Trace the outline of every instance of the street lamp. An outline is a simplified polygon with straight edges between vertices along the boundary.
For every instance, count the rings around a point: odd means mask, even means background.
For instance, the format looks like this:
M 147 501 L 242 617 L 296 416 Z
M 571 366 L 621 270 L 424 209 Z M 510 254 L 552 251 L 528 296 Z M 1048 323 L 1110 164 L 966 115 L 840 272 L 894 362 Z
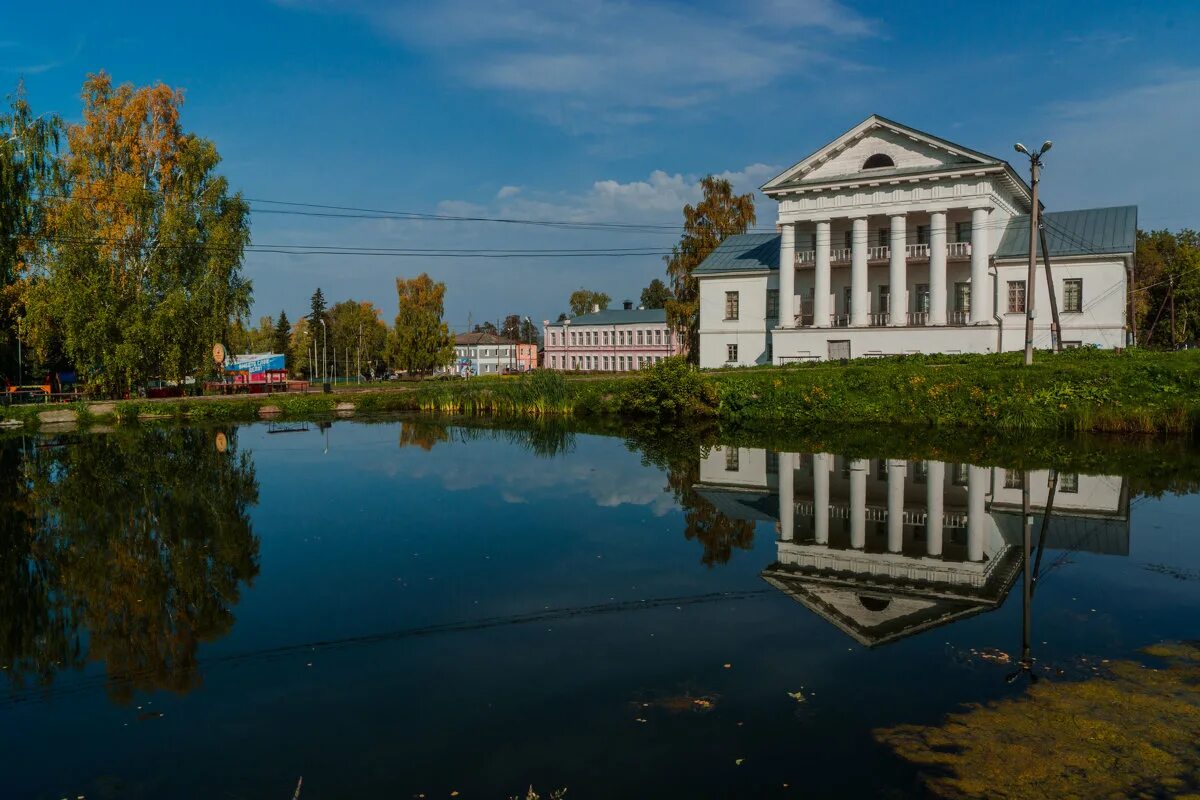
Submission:
M 1029 259 L 1026 284 L 1025 309 L 1026 319 L 1024 364 L 1028 366 L 1032 364 L 1033 354 L 1034 307 L 1038 230 L 1040 212 L 1038 197 L 1038 188 L 1042 156 L 1052 148 L 1052 141 L 1046 140 L 1035 154 L 1020 143 L 1013 145 L 1016 151 L 1029 157 L 1031 178 L 1031 205 L 1029 231 Z M 1053 292 L 1054 286 L 1048 286 L 1048 291 Z
M 327 327 L 323 317 L 318 319 L 322 325 L 323 333 L 323 338 L 321 364 L 322 378 L 322 383 L 328 383 L 327 364 Z

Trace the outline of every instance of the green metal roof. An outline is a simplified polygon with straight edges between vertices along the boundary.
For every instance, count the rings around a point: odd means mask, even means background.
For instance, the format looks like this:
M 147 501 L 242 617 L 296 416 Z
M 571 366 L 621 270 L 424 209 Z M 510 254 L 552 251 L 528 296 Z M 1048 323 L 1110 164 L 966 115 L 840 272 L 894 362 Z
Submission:
M 1043 213 L 1049 257 L 1096 254 L 1100 255 L 1134 253 L 1136 246 L 1137 206 L 1114 207 Z M 995 254 L 997 258 L 1029 257 L 1029 215 L 1021 215 L 1010 219 Z
M 694 275 L 748 271 L 778 270 L 780 251 L 780 234 L 737 234 L 728 237 L 693 271 Z
M 619 308 L 603 310 L 578 316 L 570 319 L 571 326 L 590 325 L 602 325 L 644 323 L 666 323 L 666 309 L 627 309 Z M 562 322 L 551 323 L 548 327 L 562 327 Z

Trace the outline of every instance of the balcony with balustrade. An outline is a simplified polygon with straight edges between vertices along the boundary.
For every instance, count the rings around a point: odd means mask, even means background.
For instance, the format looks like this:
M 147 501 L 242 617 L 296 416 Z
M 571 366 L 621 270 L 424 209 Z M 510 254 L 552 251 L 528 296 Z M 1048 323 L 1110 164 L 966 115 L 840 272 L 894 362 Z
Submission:
M 972 246 L 970 242 L 951 242 L 945 244 L 947 261 L 970 261 L 972 253 Z M 931 244 L 912 244 L 904 246 L 906 262 L 911 263 L 929 262 L 931 254 Z M 889 264 L 891 257 L 891 246 L 866 247 L 866 258 L 868 266 L 883 266 Z M 795 251 L 795 267 L 800 268 L 816 266 L 817 250 L 810 249 Z M 853 248 L 830 249 L 830 264 L 835 266 L 851 264 Z

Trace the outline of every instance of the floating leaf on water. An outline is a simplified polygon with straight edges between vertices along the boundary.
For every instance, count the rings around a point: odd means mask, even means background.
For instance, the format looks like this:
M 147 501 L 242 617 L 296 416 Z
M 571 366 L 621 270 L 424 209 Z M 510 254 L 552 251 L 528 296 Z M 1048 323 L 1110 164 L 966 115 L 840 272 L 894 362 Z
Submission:
M 803 703 L 806 701 L 806 697 L 802 691 L 798 691 L 794 692 L 788 692 L 787 695 L 798 703 Z

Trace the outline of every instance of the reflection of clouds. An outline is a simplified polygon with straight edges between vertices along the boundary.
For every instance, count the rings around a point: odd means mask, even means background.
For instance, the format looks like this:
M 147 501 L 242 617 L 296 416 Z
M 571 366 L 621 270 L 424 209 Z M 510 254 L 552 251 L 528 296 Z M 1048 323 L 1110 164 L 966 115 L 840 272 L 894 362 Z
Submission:
M 578 450 L 569 456 L 550 459 L 540 458 L 502 441 L 478 441 L 440 446 L 429 452 L 403 451 L 406 458 L 380 466 L 390 475 L 401 475 L 414 479 L 435 478 L 446 491 L 460 492 L 486 488 L 494 492 L 505 503 L 519 504 L 531 502 L 536 494 L 581 494 L 590 498 L 597 506 L 609 508 L 627 505 L 646 507 L 656 516 L 662 517 L 675 507 L 673 496 L 665 491 L 666 477 L 657 469 L 645 466 L 618 441 L 580 436 Z

